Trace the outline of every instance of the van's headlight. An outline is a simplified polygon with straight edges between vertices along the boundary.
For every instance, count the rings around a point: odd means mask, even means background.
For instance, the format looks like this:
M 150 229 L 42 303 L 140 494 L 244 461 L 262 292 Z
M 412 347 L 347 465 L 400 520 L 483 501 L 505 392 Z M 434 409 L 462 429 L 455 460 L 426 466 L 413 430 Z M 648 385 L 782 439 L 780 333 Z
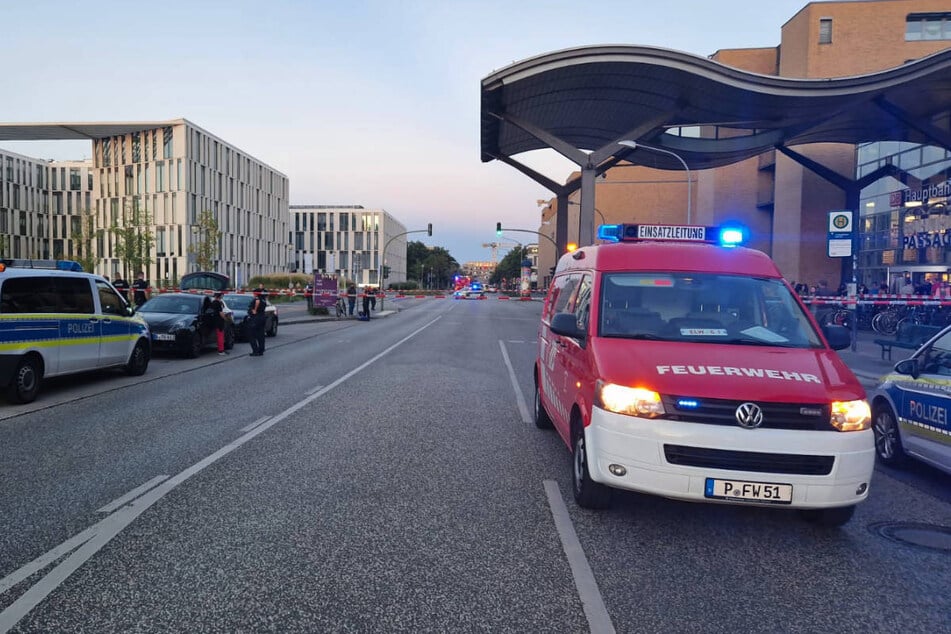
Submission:
M 845 402 L 840 402 L 836 401 L 831 403 L 831 424 L 838 430 L 844 432 L 865 430 L 870 427 L 871 417 L 870 407 L 865 399 Z
M 651 390 L 643 388 L 633 388 L 605 382 L 598 380 L 596 388 L 597 405 L 605 410 L 617 413 L 651 418 L 665 414 L 665 410 L 659 394 Z

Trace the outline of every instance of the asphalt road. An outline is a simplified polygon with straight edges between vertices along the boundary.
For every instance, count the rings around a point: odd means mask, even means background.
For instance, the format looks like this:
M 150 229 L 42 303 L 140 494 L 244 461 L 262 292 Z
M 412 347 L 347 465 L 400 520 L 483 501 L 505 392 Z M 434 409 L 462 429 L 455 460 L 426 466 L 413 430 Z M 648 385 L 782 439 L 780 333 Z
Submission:
M 0 405 L 0 632 L 380 632 L 586 632 L 947 632 L 951 607 L 951 551 L 897 543 L 880 530 L 885 522 L 911 522 L 951 528 L 951 479 L 932 471 L 876 472 L 870 498 L 843 529 L 821 530 L 788 511 L 685 503 L 624 493 L 610 511 L 580 510 L 570 496 L 569 453 L 555 433 L 537 430 L 528 419 L 539 302 L 400 300 L 401 311 L 378 320 L 283 324 L 262 358 L 249 358 L 247 343 L 226 358 L 207 353 L 197 360 L 155 359 L 145 377 L 97 376 L 51 384 L 32 407 Z

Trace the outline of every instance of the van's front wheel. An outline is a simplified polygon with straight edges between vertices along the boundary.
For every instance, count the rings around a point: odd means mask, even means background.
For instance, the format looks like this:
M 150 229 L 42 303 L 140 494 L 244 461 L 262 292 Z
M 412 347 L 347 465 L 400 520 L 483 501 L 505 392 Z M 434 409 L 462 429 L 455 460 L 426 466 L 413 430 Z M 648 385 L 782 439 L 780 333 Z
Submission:
M 574 498 L 580 507 L 592 509 L 601 509 L 608 508 L 611 504 L 611 489 L 592 480 L 590 476 L 583 425 L 577 420 L 572 426 L 572 479 Z
M 535 384 L 534 407 L 534 422 L 536 427 L 540 429 L 549 429 L 553 426 L 552 421 L 542 403 L 540 397 L 540 391 L 537 380 L 536 378 Z

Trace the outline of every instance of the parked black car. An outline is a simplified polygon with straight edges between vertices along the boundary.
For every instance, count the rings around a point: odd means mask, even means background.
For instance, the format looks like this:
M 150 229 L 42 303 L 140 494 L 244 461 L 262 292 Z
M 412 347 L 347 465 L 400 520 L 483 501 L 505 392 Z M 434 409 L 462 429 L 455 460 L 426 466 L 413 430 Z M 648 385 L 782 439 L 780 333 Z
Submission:
M 250 333 L 250 325 L 247 321 L 247 311 L 254 297 L 253 293 L 228 293 L 222 297 L 232 311 L 232 316 L 236 340 L 248 341 Z M 271 337 L 277 335 L 279 317 L 277 307 L 269 302 L 265 310 L 265 335 Z
M 212 318 L 201 313 L 206 295 L 183 293 L 169 293 L 154 296 L 144 303 L 136 312 L 143 317 L 148 324 L 151 334 L 153 351 L 169 351 L 193 358 L 197 357 L 206 346 L 217 347 L 217 337 Z M 234 344 L 235 331 L 230 309 L 226 311 L 225 348 L 230 350 Z

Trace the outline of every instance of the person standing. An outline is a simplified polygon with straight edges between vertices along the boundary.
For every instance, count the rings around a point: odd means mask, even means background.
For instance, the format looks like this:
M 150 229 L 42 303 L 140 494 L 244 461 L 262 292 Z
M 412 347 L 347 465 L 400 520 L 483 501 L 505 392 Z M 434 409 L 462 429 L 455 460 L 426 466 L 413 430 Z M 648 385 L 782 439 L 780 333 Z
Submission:
M 267 305 L 267 292 L 260 284 L 258 288 L 255 292 L 255 297 L 250 306 L 248 312 L 248 318 L 250 321 L 250 336 L 249 341 L 252 349 L 251 356 L 263 356 L 265 349 L 265 313 Z
M 362 300 L 362 313 L 364 319 L 369 320 L 370 318 L 371 294 L 371 290 L 368 286 L 363 289 Z
M 138 308 L 147 301 L 148 297 L 149 282 L 145 278 L 144 272 L 138 271 L 137 278 L 132 284 L 134 305 Z
M 127 303 L 129 302 L 129 298 L 128 293 L 130 287 L 127 281 L 123 278 L 119 276 L 112 284 L 113 286 Z
M 368 287 L 367 291 L 370 295 L 370 311 L 376 310 L 376 301 L 377 303 L 376 289 L 373 287 Z
M 347 288 L 347 296 L 349 316 L 353 317 L 355 308 L 357 293 L 356 286 L 352 283 L 350 283 Z
M 222 297 L 222 292 L 215 292 L 211 304 L 213 325 L 216 330 L 218 356 L 222 356 L 228 354 L 225 348 L 225 316 L 224 311 L 225 307 Z

